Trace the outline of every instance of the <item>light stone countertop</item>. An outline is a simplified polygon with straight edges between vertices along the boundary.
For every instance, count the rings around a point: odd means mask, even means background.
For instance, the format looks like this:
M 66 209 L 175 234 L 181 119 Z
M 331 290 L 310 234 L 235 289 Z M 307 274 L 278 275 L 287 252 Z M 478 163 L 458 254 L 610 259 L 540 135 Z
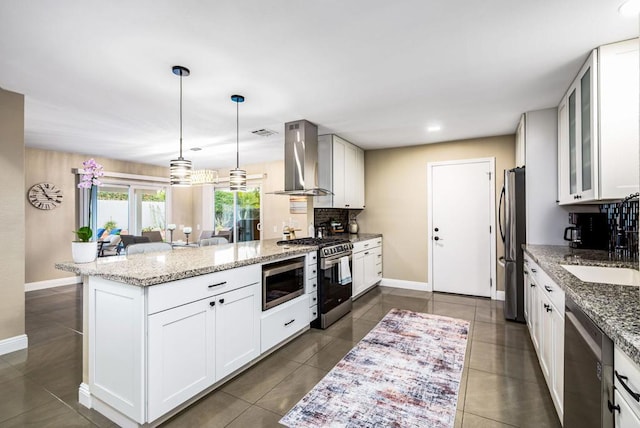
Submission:
M 275 243 L 279 240 L 271 240 L 255 241 L 200 247 L 176 247 L 172 252 L 139 254 L 124 256 L 102 257 L 93 262 L 78 264 L 71 262 L 56 263 L 55 267 L 60 270 L 71 272 L 80 275 L 95 276 L 136 286 L 149 286 L 211 273 L 259 263 L 263 263 L 303 254 L 317 250 L 317 246 L 280 246 Z
M 524 250 L 555 283 L 565 291 L 565 295 L 576 303 L 636 364 L 640 365 L 640 287 L 583 282 L 563 268 L 561 264 L 572 265 L 623 267 L 638 269 L 638 262 L 624 262 L 610 260 L 606 251 L 580 250 L 574 250 L 565 246 L 524 245 Z
M 352 243 L 382 237 L 382 234 L 376 233 L 360 233 L 356 234 L 345 234 L 345 237 L 348 237 Z

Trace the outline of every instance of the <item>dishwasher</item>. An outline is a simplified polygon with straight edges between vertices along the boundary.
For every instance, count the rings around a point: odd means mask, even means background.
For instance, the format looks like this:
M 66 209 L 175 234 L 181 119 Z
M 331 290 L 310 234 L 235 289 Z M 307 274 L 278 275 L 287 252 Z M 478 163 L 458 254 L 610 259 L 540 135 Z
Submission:
M 614 428 L 613 401 L 613 344 L 611 340 L 570 298 L 566 298 L 565 305 L 564 386 L 564 428 Z

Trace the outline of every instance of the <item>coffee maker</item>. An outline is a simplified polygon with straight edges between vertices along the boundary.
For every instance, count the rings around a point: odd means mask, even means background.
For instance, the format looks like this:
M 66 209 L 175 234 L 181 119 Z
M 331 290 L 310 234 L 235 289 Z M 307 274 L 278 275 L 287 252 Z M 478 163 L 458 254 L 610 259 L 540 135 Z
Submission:
M 584 249 L 609 250 L 609 229 L 606 213 L 569 213 L 569 223 L 574 226 L 565 228 L 564 235 L 564 240 L 569 241 L 570 248 Z

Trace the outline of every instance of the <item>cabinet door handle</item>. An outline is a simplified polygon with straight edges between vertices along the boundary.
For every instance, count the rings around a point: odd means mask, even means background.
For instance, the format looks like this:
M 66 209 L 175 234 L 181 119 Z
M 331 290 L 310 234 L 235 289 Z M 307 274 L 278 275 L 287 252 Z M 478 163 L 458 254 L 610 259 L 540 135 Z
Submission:
M 315 274 L 316 274 L 316 270 L 313 270 L 312 273 Z
M 382 275 L 382 272 L 378 272 L 378 275 Z
M 614 410 L 620 413 L 620 409 L 621 410 L 619 405 L 614 405 L 610 402 L 612 401 L 607 400 L 607 405 L 610 412 L 611 413 L 613 413 Z
M 225 299 L 223 298 L 219 300 L 219 303 L 224 304 Z
M 526 270 L 523 271 L 524 275 L 528 275 L 528 271 Z
M 530 283 L 530 287 L 535 287 L 536 285 L 534 283 Z
M 292 321 L 286 322 L 285 321 L 284 326 L 287 326 L 291 324 L 296 320 L 294 319 L 290 320 Z
M 317 297 L 313 297 L 313 299 L 312 299 L 314 302 L 317 301 Z
M 547 312 L 551 312 L 552 310 L 551 306 L 547 304 L 545 304 L 543 305 Z
M 616 377 L 627 393 L 631 395 L 636 401 L 640 402 L 640 393 L 635 392 L 632 390 L 630 388 L 625 381 L 629 381 L 627 376 L 620 375 L 616 369 L 614 372 Z
M 215 306 L 215 301 L 212 301 L 209 303 L 211 307 Z
M 531 272 L 536 273 L 537 271 L 537 270 L 533 268 L 532 267 Z
M 208 286 L 208 288 L 212 288 L 224 285 L 228 282 L 227 281 L 223 281 L 223 282 L 212 284 Z
M 553 292 L 553 289 L 550 287 L 546 285 L 544 287 L 547 292 Z
M 364 255 L 368 255 L 370 253 L 368 251 L 364 253 Z

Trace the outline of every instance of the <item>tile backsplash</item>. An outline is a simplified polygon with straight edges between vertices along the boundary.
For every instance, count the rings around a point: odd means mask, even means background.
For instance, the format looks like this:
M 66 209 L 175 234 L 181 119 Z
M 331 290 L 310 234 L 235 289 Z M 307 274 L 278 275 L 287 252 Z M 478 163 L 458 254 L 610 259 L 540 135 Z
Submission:
M 626 235 L 629 250 L 627 255 L 636 259 L 638 252 L 638 226 L 639 204 L 637 200 L 628 201 L 622 208 L 621 217 L 621 223 Z M 600 204 L 600 212 L 607 214 L 608 223 L 610 235 L 610 250 L 614 251 L 616 243 L 616 229 L 620 212 L 619 203 Z
M 347 226 L 351 217 L 357 216 L 362 210 L 353 210 L 334 208 L 315 208 L 314 211 L 314 224 L 316 227 L 321 226 L 325 226 L 332 221 L 336 221 L 342 223 L 346 229 Z

